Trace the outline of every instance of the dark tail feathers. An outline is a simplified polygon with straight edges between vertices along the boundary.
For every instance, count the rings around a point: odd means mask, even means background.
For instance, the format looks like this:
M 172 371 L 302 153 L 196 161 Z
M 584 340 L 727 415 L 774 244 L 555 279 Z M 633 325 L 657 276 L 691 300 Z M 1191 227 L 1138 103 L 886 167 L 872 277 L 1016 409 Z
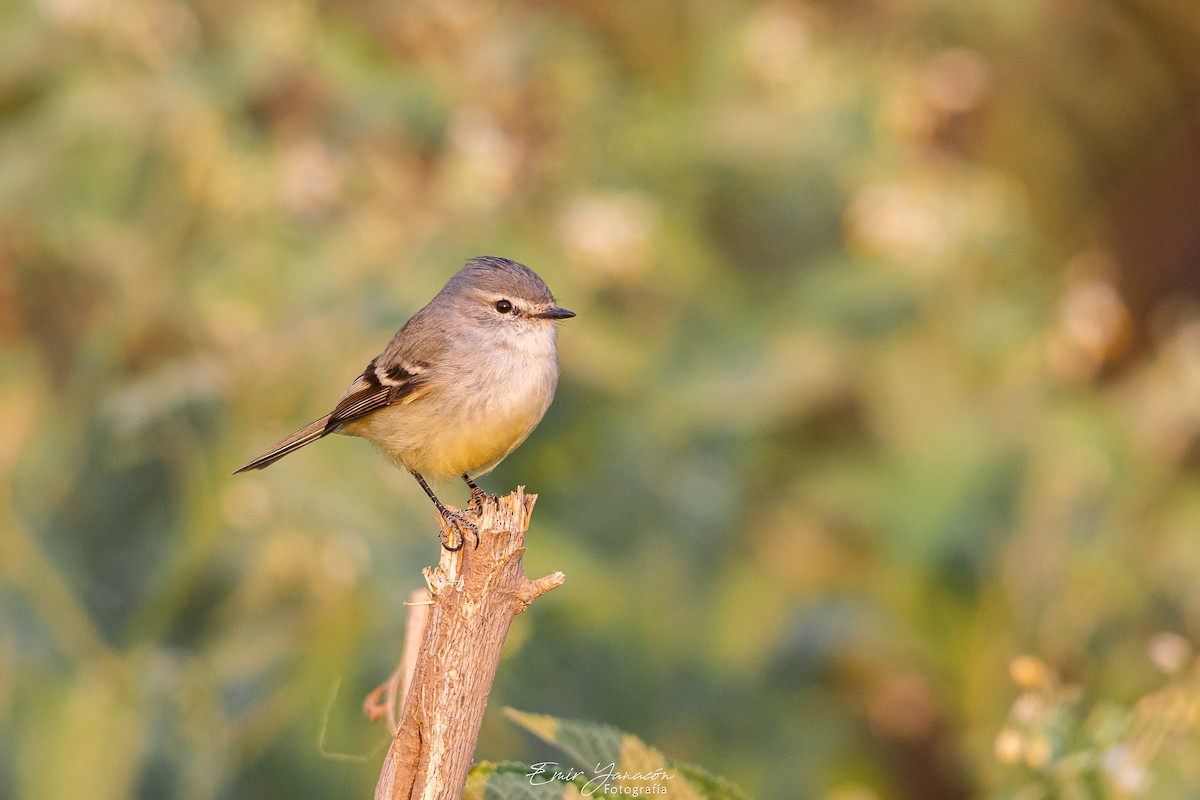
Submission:
M 322 418 L 313 422 L 284 439 L 266 452 L 233 472 L 234 475 L 244 472 L 264 468 L 294 451 L 333 432 L 328 429 L 329 414 Z

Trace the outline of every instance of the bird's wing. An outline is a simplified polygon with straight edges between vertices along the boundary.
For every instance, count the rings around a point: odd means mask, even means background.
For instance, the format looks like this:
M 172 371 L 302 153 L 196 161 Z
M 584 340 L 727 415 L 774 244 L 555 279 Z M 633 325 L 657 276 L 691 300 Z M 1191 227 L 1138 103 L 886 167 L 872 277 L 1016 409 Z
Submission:
M 331 431 L 346 423 L 387 406 L 415 399 L 429 385 L 427 378 L 429 367 L 428 362 L 402 359 L 396 360 L 386 359 L 386 352 L 369 364 L 344 394 L 330 414 L 327 427 Z
M 367 365 L 363 372 L 346 391 L 329 416 L 327 431 L 332 432 L 347 423 L 394 404 L 412 402 L 430 387 L 434 375 L 441 371 L 440 367 L 447 344 L 446 337 L 438 325 L 441 318 L 430 311 L 432 302 L 417 312 L 397 333 L 381 353 Z

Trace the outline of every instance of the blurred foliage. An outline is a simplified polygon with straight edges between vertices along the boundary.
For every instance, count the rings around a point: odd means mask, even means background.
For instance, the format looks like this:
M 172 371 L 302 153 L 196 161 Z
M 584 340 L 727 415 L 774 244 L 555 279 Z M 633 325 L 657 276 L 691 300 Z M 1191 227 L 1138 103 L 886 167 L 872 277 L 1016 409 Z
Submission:
M 1153 638 L 1148 654 L 1171 679 L 1161 689 L 1143 695 L 1133 707 L 1107 700 L 1086 697 L 1078 686 L 1065 685 L 1045 664 L 1030 656 L 1020 656 L 1010 664 L 1013 678 L 1023 691 L 1012 704 L 1008 724 L 995 739 L 995 753 L 1000 763 L 1024 767 L 1009 775 L 1014 791 L 997 796 L 1014 798 L 1111 796 L 1132 797 L 1146 794 L 1153 783 L 1155 797 L 1184 797 L 1192 795 L 1200 781 L 1193 754 L 1200 741 L 1200 694 L 1191 645 L 1178 634 L 1162 633 Z
M 328 440 L 262 473 L 230 479 L 229 470 L 326 409 L 390 335 L 468 257 L 488 252 L 529 262 L 580 317 L 561 326 L 562 386 L 538 432 L 484 482 L 494 492 L 522 482 L 541 495 L 525 561 L 531 575 L 562 568 L 568 583 L 516 622 L 491 703 L 617 725 L 766 799 L 1177 797 L 1197 784 L 1192 649 L 1200 637 L 1200 358 L 1197 98 L 1200 94 L 1200 14 L 1192 0 L 870 0 L 574 2 L 41 0 L 0 5 L 0 744 L 0 798 L 308 798 L 370 796 L 388 734 L 362 717 L 359 700 L 389 673 L 402 645 L 403 601 L 438 551 L 431 508 L 414 483 L 355 440 Z M 476 756 L 533 763 L 550 755 L 490 712 Z

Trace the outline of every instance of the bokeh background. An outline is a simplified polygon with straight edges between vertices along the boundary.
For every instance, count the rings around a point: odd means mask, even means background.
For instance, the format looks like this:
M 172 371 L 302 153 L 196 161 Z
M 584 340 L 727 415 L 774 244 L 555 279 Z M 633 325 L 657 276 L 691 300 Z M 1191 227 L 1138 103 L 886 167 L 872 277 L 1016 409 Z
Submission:
M 516 621 L 476 756 L 541 761 L 558 757 L 505 721 L 500 706 L 612 724 L 740 784 L 751 797 L 842 799 L 1195 797 L 1200 783 L 1200 692 L 1192 659 L 1200 634 L 1200 11 L 1193 0 L 476 1 L 13 0 L 0 8 L 0 797 L 65 800 L 370 797 L 388 734 L 361 714 L 361 699 L 390 672 L 403 644 L 404 600 L 438 554 L 433 513 L 418 486 L 359 441 L 334 437 L 255 475 L 227 477 L 231 470 L 326 409 L 389 337 L 470 256 L 496 253 L 530 263 L 579 316 L 560 327 L 560 394 L 542 426 L 483 484 L 494 492 L 524 484 L 540 494 L 525 563 L 531 576 L 561 568 L 568 581 Z

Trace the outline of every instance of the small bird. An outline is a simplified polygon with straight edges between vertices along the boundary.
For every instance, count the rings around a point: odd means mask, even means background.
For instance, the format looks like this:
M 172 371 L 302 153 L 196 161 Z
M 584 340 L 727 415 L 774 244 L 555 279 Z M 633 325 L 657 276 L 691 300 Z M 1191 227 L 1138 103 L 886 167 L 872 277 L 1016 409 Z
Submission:
M 462 526 L 475 527 L 443 504 L 425 480 L 463 479 L 470 489 L 473 506 L 481 502 L 484 494 L 472 479 L 490 471 L 527 438 L 543 417 L 554 396 L 559 373 L 555 340 L 556 322 L 576 315 L 558 306 L 545 282 L 528 266 L 503 258 L 487 256 L 470 259 L 436 296 L 396 333 L 382 353 L 370 362 L 329 413 L 292 434 L 233 474 L 264 468 L 292 452 L 331 433 L 363 437 L 381 450 L 392 462 L 410 471 L 440 512 L 460 533 L 457 546 L 442 545 L 451 552 L 463 547 Z

